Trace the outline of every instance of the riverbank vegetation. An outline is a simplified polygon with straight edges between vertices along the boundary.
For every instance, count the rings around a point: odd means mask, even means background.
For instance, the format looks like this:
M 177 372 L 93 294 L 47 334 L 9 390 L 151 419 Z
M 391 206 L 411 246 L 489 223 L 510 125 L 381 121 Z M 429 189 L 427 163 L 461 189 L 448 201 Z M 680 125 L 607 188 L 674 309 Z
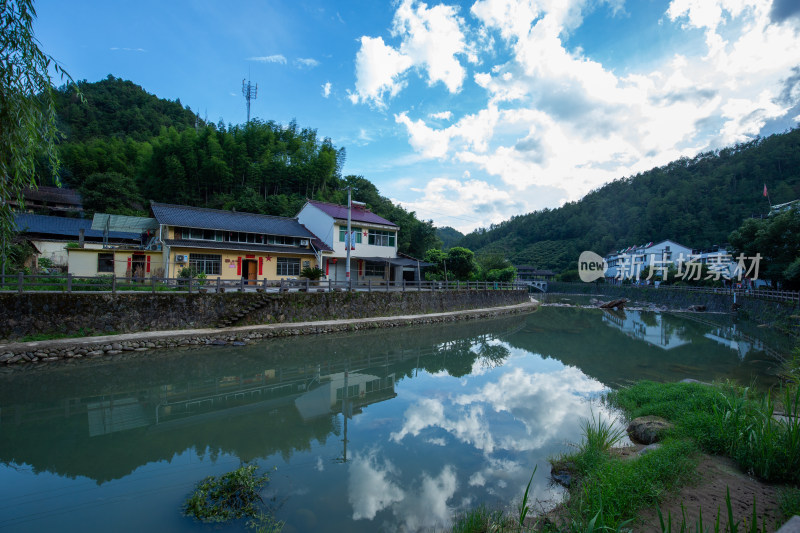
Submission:
M 662 531 L 758 531 L 777 529 L 783 521 L 800 512 L 800 352 L 796 349 L 785 367 L 783 384 L 780 389 L 766 392 L 729 383 L 659 383 L 644 381 L 609 393 L 604 400 L 609 406 L 620 409 L 629 420 L 642 416 L 658 416 L 670 421 L 672 428 L 663 431 L 660 444 L 635 453 L 631 448 L 615 448 L 625 434 L 621 428 L 601 419 L 588 420 L 583 429 L 584 438 L 575 452 L 551 459 L 553 476 L 568 485 L 568 495 L 564 502 L 549 512 L 518 525 L 510 516 L 481 508 L 473 514 L 463 513 L 455 519 L 453 531 L 618 531 L 637 530 L 641 513 L 656 509 Z M 681 502 L 680 513 L 660 512 L 665 498 L 676 493 L 681 487 L 700 482 L 697 467 L 704 457 L 729 457 L 746 473 L 765 483 L 782 485 L 779 502 L 754 502 L 752 514 L 744 517 L 734 516 L 730 493 L 714 495 L 716 500 L 723 503 L 712 509 L 700 509 L 700 517 L 689 523 L 686 512 L 689 502 Z M 768 503 L 780 508 L 778 523 L 768 523 L 758 511 Z

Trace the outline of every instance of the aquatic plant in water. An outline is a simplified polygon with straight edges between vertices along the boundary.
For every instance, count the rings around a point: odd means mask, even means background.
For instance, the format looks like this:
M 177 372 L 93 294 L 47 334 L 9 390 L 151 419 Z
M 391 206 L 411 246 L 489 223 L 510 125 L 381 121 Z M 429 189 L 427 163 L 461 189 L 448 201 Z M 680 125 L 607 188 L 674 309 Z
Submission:
M 267 474 L 256 475 L 257 467 L 254 465 L 243 465 L 237 469 L 217 477 L 209 476 L 198 483 L 194 491 L 184 504 L 184 514 L 195 518 L 205 523 L 221 522 L 242 518 L 255 518 L 261 515 L 258 504 L 263 502 L 259 492 L 270 478 Z

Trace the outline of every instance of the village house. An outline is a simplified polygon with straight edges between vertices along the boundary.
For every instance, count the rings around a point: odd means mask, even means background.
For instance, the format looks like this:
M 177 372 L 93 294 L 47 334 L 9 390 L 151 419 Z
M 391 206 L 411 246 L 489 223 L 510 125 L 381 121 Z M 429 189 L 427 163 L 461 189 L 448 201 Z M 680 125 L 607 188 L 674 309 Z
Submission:
M 69 261 L 68 249 L 102 250 L 104 246 L 125 247 L 135 247 L 141 245 L 141 234 L 137 232 L 117 231 L 105 233 L 100 230 L 92 229 L 92 220 L 56 216 L 38 215 L 26 213 L 15 213 L 15 230 L 18 234 L 17 240 L 30 242 L 36 251 L 35 256 L 31 258 L 29 267 L 38 267 L 38 259 L 48 259 L 51 265 L 58 268 L 66 269 Z
M 400 227 L 370 211 L 363 203 L 353 202 L 350 212 L 351 227 L 354 237 L 351 249 L 350 271 L 353 280 L 359 282 L 371 281 L 381 283 L 389 282 L 412 281 L 420 279 L 420 268 L 426 264 L 398 253 L 397 234 Z M 348 207 L 324 202 L 309 200 L 300 211 L 297 216 L 298 221 L 316 235 L 332 252 L 326 255 L 321 267 L 326 278 L 336 281 L 346 281 L 346 262 L 347 254 L 346 243 Z
M 167 204 L 151 202 L 152 218 L 95 215 L 95 226 L 104 227 L 109 235 L 114 233 L 113 228 L 138 226 L 141 244 L 136 246 L 110 243 L 99 249 L 69 249 L 69 272 L 75 275 L 92 276 L 105 274 L 143 279 L 154 277 L 176 278 L 189 272 L 223 280 L 246 280 L 253 285 L 260 280 L 297 279 L 305 267 L 312 268 L 322 263 L 322 254 L 331 251 L 306 228 L 295 219 L 290 218 Z
M 638 280 L 645 269 L 649 267 L 653 273 L 652 279 L 660 280 L 660 268 L 665 270 L 672 266 L 677 266 L 679 262 L 689 261 L 692 254 L 692 249 L 670 240 L 665 240 L 658 243 L 651 242 L 640 246 L 632 246 L 625 249 L 612 252 L 604 258 L 607 264 L 605 275 L 607 281 L 613 283 L 619 283 L 623 280 L 628 279 Z
M 151 202 L 151 210 L 159 227 L 150 246 L 161 246 L 166 277 L 177 277 L 183 268 L 190 267 L 210 278 L 219 277 L 224 280 L 244 279 L 253 284 L 262 279 L 294 279 L 299 278 L 303 269 L 316 267 L 322 262 L 322 254 L 330 250 L 296 219 L 263 215 L 166 204 Z

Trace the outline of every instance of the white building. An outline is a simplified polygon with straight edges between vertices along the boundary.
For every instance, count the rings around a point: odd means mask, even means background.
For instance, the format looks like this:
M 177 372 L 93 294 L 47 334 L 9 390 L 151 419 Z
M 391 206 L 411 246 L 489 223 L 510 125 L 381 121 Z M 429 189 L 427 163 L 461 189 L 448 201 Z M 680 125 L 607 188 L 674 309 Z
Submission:
M 670 240 L 665 240 L 656 244 L 652 242 L 638 246 L 632 246 L 628 248 L 612 252 L 604 258 L 607 264 L 607 269 L 605 275 L 606 279 L 611 282 L 627 279 L 641 279 L 642 272 L 649 266 L 652 273 L 651 280 L 661 280 L 661 272 L 666 272 L 670 266 L 678 267 L 679 262 L 687 262 L 692 255 L 692 249 Z
M 353 280 L 363 282 L 370 280 L 377 282 L 398 282 L 404 279 L 408 281 L 418 279 L 419 266 L 417 261 L 398 255 L 397 235 L 399 226 L 369 211 L 364 204 L 354 202 L 350 215 L 354 241 L 351 251 L 351 260 L 350 269 Z M 309 200 L 298 213 L 297 220 L 334 251 L 326 255 L 321 267 L 326 278 L 336 281 L 346 281 L 346 241 L 348 210 L 345 206 Z

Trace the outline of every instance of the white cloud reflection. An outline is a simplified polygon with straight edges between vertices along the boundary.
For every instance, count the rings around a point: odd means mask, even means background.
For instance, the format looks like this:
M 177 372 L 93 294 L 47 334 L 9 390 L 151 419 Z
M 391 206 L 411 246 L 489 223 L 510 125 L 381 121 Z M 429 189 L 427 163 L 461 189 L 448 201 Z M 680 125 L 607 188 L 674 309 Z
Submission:
M 436 477 L 424 471 L 415 484 L 407 490 L 403 490 L 399 485 L 400 472 L 387 460 L 379 460 L 375 451 L 363 454 L 355 453 L 349 467 L 348 492 L 349 501 L 353 509 L 353 520 L 373 520 L 380 511 L 390 509 L 397 523 L 404 525 L 396 529 L 407 531 L 415 531 L 448 524 L 453 508 L 447 504 L 457 490 L 456 470 L 452 465 L 445 465 Z

